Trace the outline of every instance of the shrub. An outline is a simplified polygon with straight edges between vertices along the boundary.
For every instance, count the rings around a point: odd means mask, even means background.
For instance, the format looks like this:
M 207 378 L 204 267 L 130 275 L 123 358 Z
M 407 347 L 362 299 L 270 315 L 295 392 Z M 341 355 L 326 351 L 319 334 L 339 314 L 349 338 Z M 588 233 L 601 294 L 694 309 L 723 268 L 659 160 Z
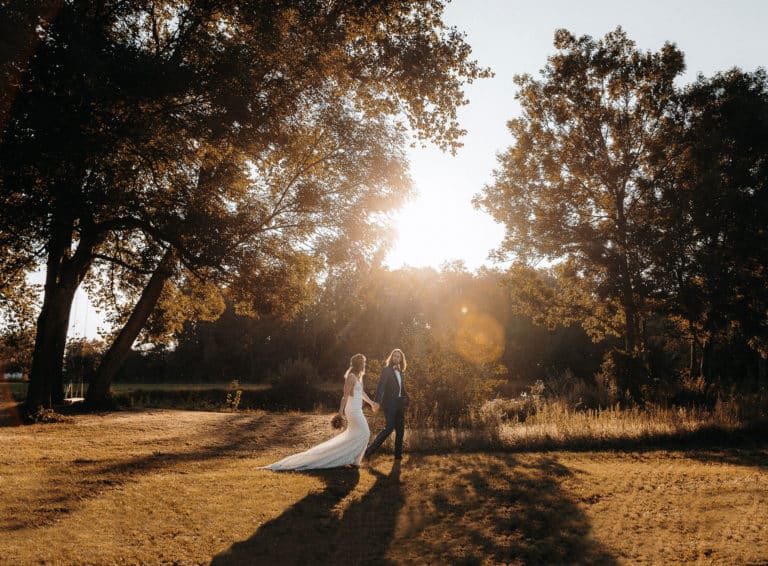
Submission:
M 239 381 L 236 379 L 230 383 L 229 390 L 227 391 L 225 403 L 226 408 L 232 410 L 237 411 L 241 400 L 242 393 L 242 389 L 240 389 Z
M 640 357 L 622 350 L 615 349 L 606 353 L 599 372 L 596 376 L 599 384 L 609 390 L 611 395 L 619 399 L 625 404 L 640 404 L 644 399 L 644 393 L 647 389 L 649 381 L 649 373 L 645 363 Z
M 409 376 L 408 394 L 411 399 L 409 414 L 409 426 L 417 428 L 437 428 L 470 427 L 473 423 L 473 412 L 486 401 L 495 396 L 502 382 L 499 378 L 507 369 L 497 364 L 476 364 L 468 361 L 456 353 L 444 347 L 433 337 L 426 333 L 412 336 L 404 348 L 409 362 L 408 372 Z
M 536 413 L 537 408 L 533 396 L 525 392 L 516 398 L 496 398 L 485 402 L 475 411 L 473 420 L 474 424 L 486 428 L 502 425 L 508 423 L 523 422 L 530 416 Z
M 297 392 L 318 382 L 318 373 L 314 365 L 306 358 L 289 359 L 278 366 L 277 374 L 273 379 L 273 387 L 277 389 L 287 388 L 296 390 Z
M 611 406 L 616 402 L 616 389 L 607 387 L 603 379 L 597 378 L 586 380 L 578 378 L 570 369 L 557 373 L 549 373 L 545 379 L 545 389 L 544 396 L 548 399 L 556 400 L 576 410 L 593 409 Z

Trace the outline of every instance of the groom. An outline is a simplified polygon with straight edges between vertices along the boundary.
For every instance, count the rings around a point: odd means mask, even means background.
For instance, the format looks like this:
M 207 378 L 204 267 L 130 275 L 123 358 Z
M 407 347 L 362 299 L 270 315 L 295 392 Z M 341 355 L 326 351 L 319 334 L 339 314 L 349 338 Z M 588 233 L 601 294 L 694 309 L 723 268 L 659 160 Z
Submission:
M 399 461 L 402 457 L 404 429 L 404 415 L 408 400 L 405 387 L 405 377 L 406 361 L 403 352 L 399 349 L 394 349 L 387 359 L 385 365 L 382 369 L 376 392 L 375 401 L 379 404 L 385 415 L 385 427 L 376 437 L 366 451 L 364 456 L 367 460 L 395 430 L 395 459 Z

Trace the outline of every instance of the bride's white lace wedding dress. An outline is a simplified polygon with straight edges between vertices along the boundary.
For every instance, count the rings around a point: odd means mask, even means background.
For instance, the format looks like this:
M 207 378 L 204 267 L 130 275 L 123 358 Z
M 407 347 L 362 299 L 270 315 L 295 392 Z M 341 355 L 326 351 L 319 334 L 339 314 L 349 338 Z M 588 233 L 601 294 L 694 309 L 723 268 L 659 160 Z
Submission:
M 359 380 L 355 380 L 352 395 L 348 397 L 344 412 L 347 422 L 347 428 L 341 433 L 329 440 L 300 453 L 289 456 L 263 468 L 275 471 L 290 470 L 301 470 L 331 468 L 347 465 L 360 465 L 370 437 L 370 432 L 368 424 L 363 412 L 362 385 Z

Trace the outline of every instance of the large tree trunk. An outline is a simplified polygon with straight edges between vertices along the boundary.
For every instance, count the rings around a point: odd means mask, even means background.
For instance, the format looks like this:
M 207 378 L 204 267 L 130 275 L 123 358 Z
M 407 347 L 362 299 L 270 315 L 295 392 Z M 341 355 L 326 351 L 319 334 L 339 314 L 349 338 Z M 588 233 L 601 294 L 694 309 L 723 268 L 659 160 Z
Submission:
M 76 289 L 75 285 L 59 285 L 49 290 L 47 284 L 44 301 L 38 320 L 29 385 L 25 406 L 27 414 L 33 414 L 41 407 L 50 408 L 63 402 L 63 361 L 71 307 Z
M 625 304 L 623 308 L 626 321 L 624 341 L 625 339 L 625 351 L 629 354 L 634 354 L 637 346 L 637 337 L 635 319 L 635 313 L 634 306 L 632 305 Z
M 620 300 L 625 320 L 624 338 L 625 350 L 629 355 L 636 356 L 638 352 L 644 350 L 641 343 L 641 333 L 639 321 L 638 309 L 632 285 L 628 266 L 622 264 L 621 268 L 622 288 Z
M 617 262 L 619 282 L 619 299 L 625 319 L 624 340 L 626 353 L 631 356 L 636 355 L 639 341 L 638 307 L 633 284 L 634 277 L 631 271 L 629 253 L 629 231 L 624 206 L 625 187 L 614 191 L 616 214 L 616 238 L 619 245 Z
M 75 293 L 90 265 L 95 241 L 94 234 L 82 235 L 75 254 L 70 258 L 70 252 L 73 241 L 73 220 L 71 215 L 63 214 L 55 219 L 48 247 L 48 256 L 43 305 L 38 319 L 29 385 L 25 405 L 25 411 L 28 416 L 34 414 L 40 407 L 51 408 L 63 402 L 63 362 L 71 308 Z
M 711 353 L 713 349 L 712 339 L 710 338 L 704 340 L 701 349 L 701 353 L 699 365 L 699 376 L 705 379 L 709 378 L 710 368 L 710 361 Z
M 175 255 L 169 250 L 165 255 L 151 277 L 143 291 L 128 320 L 119 333 L 102 359 L 98 369 L 89 385 L 86 397 L 86 404 L 92 408 L 97 408 L 111 405 L 110 389 L 113 379 L 129 354 L 133 343 L 148 319 L 159 299 L 165 282 L 171 275 L 175 262 Z
M 696 330 L 692 322 L 689 320 L 690 341 L 689 368 L 688 376 L 692 378 L 695 376 L 696 368 L 697 368 L 696 361 L 696 347 L 698 340 Z

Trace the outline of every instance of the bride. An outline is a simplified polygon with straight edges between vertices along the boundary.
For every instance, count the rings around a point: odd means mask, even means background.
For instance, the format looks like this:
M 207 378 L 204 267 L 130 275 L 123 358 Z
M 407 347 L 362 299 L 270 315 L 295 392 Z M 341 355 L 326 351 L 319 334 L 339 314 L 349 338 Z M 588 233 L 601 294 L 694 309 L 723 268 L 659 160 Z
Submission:
M 345 383 L 338 416 L 346 416 L 347 428 L 342 433 L 327 441 L 315 446 L 304 452 L 292 455 L 262 468 L 275 471 L 290 470 L 302 470 L 339 467 L 346 465 L 353 465 L 359 467 L 369 440 L 370 432 L 368 424 L 363 412 L 363 401 L 367 402 L 376 413 L 380 405 L 371 400 L 365 392 L 363 387 L 366 359 L 363 354 L 355 354 L 350 360 L 350 366 L 345 375 Z

